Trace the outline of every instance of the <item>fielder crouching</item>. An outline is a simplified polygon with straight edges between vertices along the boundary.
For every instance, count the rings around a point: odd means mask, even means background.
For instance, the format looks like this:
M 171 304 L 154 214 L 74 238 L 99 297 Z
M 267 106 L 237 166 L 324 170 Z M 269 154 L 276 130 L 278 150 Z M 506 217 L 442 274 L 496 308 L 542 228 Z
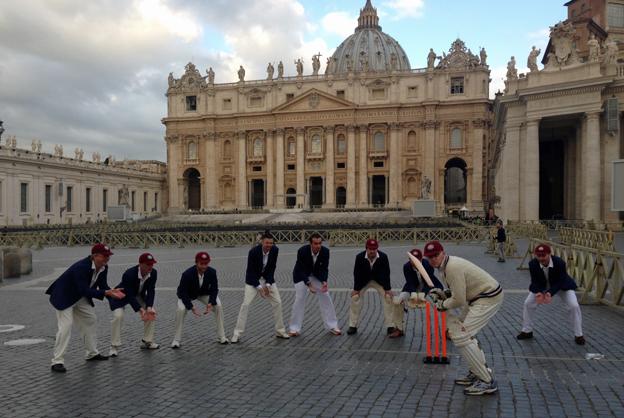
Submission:
M 431 290 L 429 294 L 439 311 L 445 311 L 449 309 L 461 308 L 461 313 L 457 315 L 449 314 L 448 329 L 450 338 L 469 367 L 469 374 L 463 378 L 456 379 L 455 383 L 466 387 L 463 392 L 467 395 L 482 395 L 496 392 L 498 389 L 491 370 L 487 366 L 484 354 L 475 336 L 482 329 L 501 307 L 503 299 L 503 293 L 500 284 L 488 273 L 465 259 L 458 257 L 446 255 L 442 246 L 438 241 L 432 241 L 425 245 L 424 256 L 428 258 L 432 266 L 438 270 L 440 278 L 451 292 L 451 296 L 447 297 L 443 290 L 435 288 Z

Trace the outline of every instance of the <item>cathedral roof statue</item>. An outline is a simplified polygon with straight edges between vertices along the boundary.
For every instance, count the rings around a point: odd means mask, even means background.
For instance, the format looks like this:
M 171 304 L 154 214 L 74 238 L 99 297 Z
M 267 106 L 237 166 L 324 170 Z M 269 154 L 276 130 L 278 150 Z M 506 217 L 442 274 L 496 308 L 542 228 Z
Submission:
M 382 31 L 376 9 L 372 6 L 371 1 L 367 0 L 365 7 L 361 9 L 357 27 L 354 33 L 342 42 L 328 61 L 330 65 L 326 72 L 330 74 L 338 74 L 352 72 L 407 71 L 411 69 L 409 60 L 404 50 L 396 40 Z

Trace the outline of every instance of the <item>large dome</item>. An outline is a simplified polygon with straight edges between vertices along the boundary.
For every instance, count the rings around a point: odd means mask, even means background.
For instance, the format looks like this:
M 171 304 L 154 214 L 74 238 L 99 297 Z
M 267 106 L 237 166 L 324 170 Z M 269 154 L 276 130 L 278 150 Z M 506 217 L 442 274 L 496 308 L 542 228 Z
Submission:
M 326 70 L 327 74 L 335 74 L 366 71 L 402 71 L 411 69 L 409 60 L 404 50 L 396 40 L 382 31 L 376 9 L 372 7 L 371 1 L 367 0 L 365 7 L 361 9 L 357 27 L 354 34 L 345 39 L 338 47 L 332 56 Z

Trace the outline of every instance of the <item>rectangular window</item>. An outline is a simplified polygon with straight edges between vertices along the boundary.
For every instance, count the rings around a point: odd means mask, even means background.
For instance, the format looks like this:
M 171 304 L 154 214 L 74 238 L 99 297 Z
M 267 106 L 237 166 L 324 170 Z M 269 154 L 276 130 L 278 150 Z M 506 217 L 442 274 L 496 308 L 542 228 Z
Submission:
M 258 96 L 253 96 L 249 98 L 249 106 L 252 107 L 258 107 L 262 106 L 262 97 Z
M 106 189 L 103 190 L 102 199 L 102 211 L 105 212 L 107 211 L 107 198 L 108 190 Z
M 136 193 L 137 192 L 133 191 L 131 193 L 131 210 L 134 211 L 135 211 L 135 207 Z
M 450 91 L 452 95 L 459 94 L 463 94 L 464 92 L 464 78 L 462 77 L 455 77 L 451 79 L 451 91 Z
M 256 172 L 260 172 L 262 171 L 262 167 L 260 166 L 253 166 L 252 169 L 252 171 Z
M 624 5 L 618 4 L 608 3 L 608 23 L 609 27 L 624 28 Z
M 52 212 L 52 204 L 51 199 L 52 201 L 52 185 L 45 185 L 45 212 L 48 213 Z
M 337 143 L 337 153 L 341 155 L 342 155 L 346 153 L 346 141 L 343 136 L 339 136 Z
M 28 183 L 21 183 L 20 186 L 20 212 L 23 213 L 27 213 L 28 211 Z
M 288 155 L 290 156 L 294 156 L 296 153 L 296 145 L 294 141 L 289 141 L 288 144 Z
M 296 170 L 295 169 L 295 164 L 288 164 L 287 166 L 287 170 L 292 171 Z
M 66 211 L 68 212 L 72 212 L 73 206 L 72 208 L 73 200 L 73 188 L 72 186 L 68 186 L 67 188 L 66 201 Z
M 382 161 L 374 161 L 373 165 L 375 169 L 376 168 L 383 168 L 384 166 L 384 162 Z
M 148 210 L 147 206 L 148 204 L 148 193 L 146 192 L 144 192 L 143 199 L 143 208 L 144 212 L 147 212 Z
M 294 99 L 294 94 L 292 93 L 287 93 L 286 96 L 286 102 L 288 102 Z
M 158 210 L 158 193 L 157 191 L 154 195 L 154 205 L 152 209 L 153 212 L 157 212 Z
M 337 90 L 336 92 L 336 96 L 339 98 L 344 99 L 345 97 L 345 91 L 343 90 Z
M 188 112 L 197 110 L 197 96 L 186 96 L 186 111 Z
M 342 162 L 338 162 L 337 164 L 337 168 L 340 169 L 345 169 L 346 167 L 346 163 Z
M 231 98 L 225 98 L 227 99 L 223 99 L 223 110 L 231 110 L 232 108 L 232 102 Z
M 385 89 L 381 88 L 374 88 L 376 89 L 372 89 L 372 98 L 375 99 L 384 99 L 385 97 Z
M 86 188 L 85 200 L 86 212 L 91 212 L 91 188 Z

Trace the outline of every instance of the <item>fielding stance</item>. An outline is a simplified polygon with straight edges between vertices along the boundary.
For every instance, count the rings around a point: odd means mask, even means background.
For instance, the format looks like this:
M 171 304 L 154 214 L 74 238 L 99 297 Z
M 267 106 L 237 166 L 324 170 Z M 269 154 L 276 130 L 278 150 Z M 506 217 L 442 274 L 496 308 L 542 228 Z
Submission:
M 281 298 L 274 277 L 279 250 L 274 244 L 274 238 L 268 231 L 260 236 L 261 243 L 250 250 L 248 256 L 245 282 L 244 299 L 240 309 L 236 325 L 231 340 L 232 343 L 238 343 L 241 336 L 244 332 L 248 314 L 249 306 L 258 294 L 263 298 L 268 298 L 273 308 L 273 314 L 275 322 L 275 330 L 277 338 L 288 339 L 289 335 L 286 331 L 283 320 Z
M 480 395 L 493 393 L 498 390 L 491 371 L 486 364 L 485 356 L 475 336 L 488 322 L 501 307 L 503 299 L 502 289 L 498 282 L 485 271 L 463 258 L 446 255 L 442 246 L 438 241 L 433 241 L 426 244 L 424 254 L 429 260 L 431 265 L 439 271 L 440 277 L 451 292 L 451 296 L 447 298 L 444 291 L 435 288 L 429 293 L 434 301 L 438 310 L 443 311 L 456 308 L 462 308 L 460 315 L 449 314 L 448 330 L 450 337 L 469 367 L 468 376 L 454 380 L 456 384 L 466 386 L 464 393 L 468 395 Z
M 567 274 L 565 261 L 558 257 L 551 254 L 551 248 L 545 244 L 540 244 L 534 250 L 535 258 L 528 263 L 531 277 L 531 283 L 529 289 L 529 294 L 524 303 L 522 332 L 516 337 L 520 340 L 533 338 L 533 318 L 538 304 L 550 303 L 554 295 L 558 294 L 565 305 L 570 317 L 575 337 L 576 344 L 585 345 L 585 340 L 582 329 L 582 317 L 580 308 L 574 291 L 577 287 L 575 281 Z
M 426 302 L 425 298 L 427 294 L 431 289 L 422 278 L 420 274 L 410 261 L 404 263 L 403 271 L 405 279 L 405 284 L 400 294 L 393 298 L 394 307 L 393 314 L 393 319 L 395 330 L 389 336 L 389 338 L 398 338 L 404 336 L 404 315 L 407 308 L 415 309 L 419 307 L 423 307 Z M 434 274 L 434 270 L 426 259 L 423 260 L 422 252 L 418 249 L 413 249 L 409 252 L 422 262 L 423 266 L 431 279 L 435 287 L 442 289 L 444 288 Z
M 223 311 L 221 302 L 218 296 L 219 291 L 216 270 L 208 266 L 210 262 L 210 257 L 208 253 L 204 252 L 198 252 L 195 257 L 195 265 L 183 272 L 177 290 L 178 301 L 176 314 L 175 329 L 175 336 L 170 348 L 176 349 L 180 348 L 184 320 L 188 310 L 191 311 L 197 317 L 201 317 L 202 313 L 197 308 L 193 306 L 192 300 L 198 300 L 205 305 L 204 315 L 211 313 L 214 308 L 219 343 L 224 344 L 228 344 L 229 342 L 225 335 L 223 321 Z
M 101 244 L 95 244 L 91 250 L 91 255 L 77 262 L 71 266 L 46 290 L 46 294 L 50 295 L 50 302 L 56 310 L 58 329 L 55 342 L 51 371 L 63 373 L 67 371 L 64 365 L 64 354 L 70 341 L 72 324 L 75 320 L 81 332 L 86 349 L 86 361 L 93 361 L 108 360 L 107 356 L 101 355 L 97 349 L 96 316 L 93 298 L 103 300 L 105 296 L 120 299 L 125 296 L 121 289 L 110 289 L 107 283 L 108 262 L 112 253 L 107 245 Z
M 157 279 L 157 272 L 152 266 L 157 262 L 152 255 L 148 253 L 140 254 L 139 260 L 139 264 L 125 271 L 122 277 L 122 282 L 116 287 L 123 288 L 126 295 L 122 300 L 109 299 L 110 307 L 113 313 L 113 318 L 111 322 L 111 347 L 109 352 L 109 356 L 114 357 L 118 357 L 118 350 L 121 345 L 121 330 L 123 322 L 125 306 L 129 304 L 135 312 L 139 313 L 141 319 L 144 323 L 144 332 L 141 345 L 141 349 L 159 349 L 159 344 L 153 342 L 154 337 L 155 321 L 156 312 L 153 306 L 155 297 L 155 287 Z
M 338 326 L 335 310 L 328 288 L 328 271 L 330 252 L 328 248 L 322 246 L 323 239 L 319 233 L 313 233 L 309 239 L 310 244 L 302 246 L 298 251 L 296 263 L 293 270 L 293 279 L 295 287 L 295 300 L 293 304 L 290 323 L 289 336 L 294 337 L 299 336 L 302 328 L 305 309 L 305 302 L 308 291 L 317 296 L 322 317 L 326 328 L 334 335 L 341 335 L 342 333 Z
M 356 256 L 354 268 L 354 286 L 351 296 L 350 313 L 348 335 L 356 334 L 363 296 L 369 288 L 375 289 L 380 295 L 383 306 L 385 327 L 388 335 L 392 334 L 395 330 L 392 317 L 393 312 L 392 299 L 393 295 L 391 290 L 389 261 L 386 254 L 378 250 L 378 242 L 374 239 L 370 239 L 366 241 L 365 250 Z

